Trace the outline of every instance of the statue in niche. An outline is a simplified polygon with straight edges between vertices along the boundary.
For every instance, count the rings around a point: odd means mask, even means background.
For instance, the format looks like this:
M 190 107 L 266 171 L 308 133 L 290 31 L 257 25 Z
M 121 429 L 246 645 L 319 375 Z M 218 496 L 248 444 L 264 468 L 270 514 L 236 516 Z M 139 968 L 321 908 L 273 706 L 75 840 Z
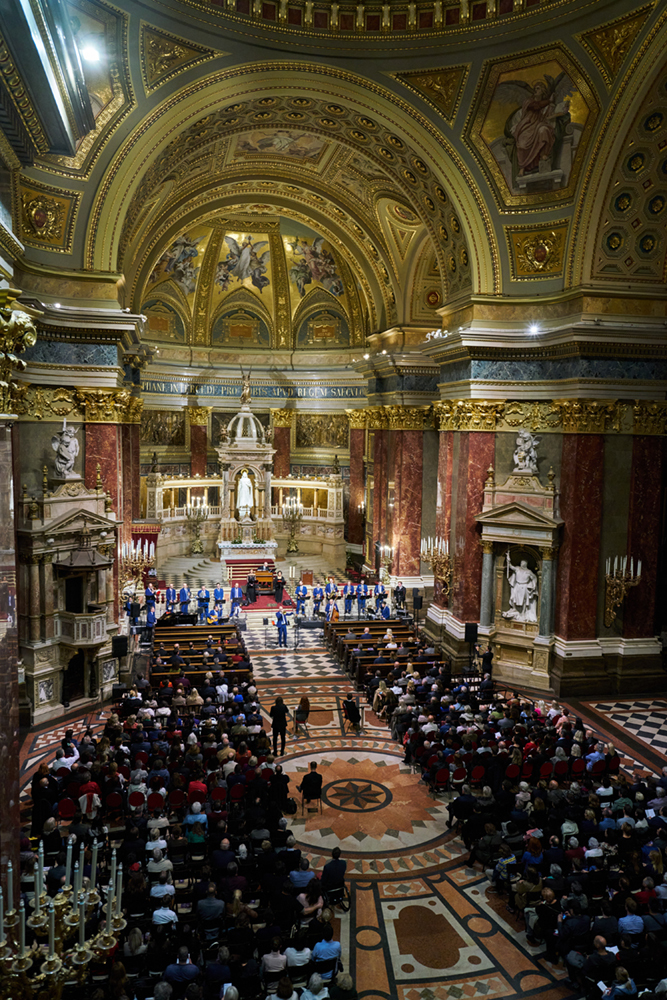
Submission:
M 528 567 L 527 560 L 521 559 L 519 566 L 512 566 L 509 547 L 506 554 L 507 566 L 507 577 L 510 589 L 509 609 L 501 614 L 503 618 L 519 622 L 537 623 L 538 582 L 536 574 Z
M 523 430 L 518 433 L 516 441 L 516 447 L 513 454 L 514 466 L 513 472 L 518 473 L 537 474 L 538 470 L 537 463 L 537 447 L 541 440 L 528 432 Z
M 55 464 L 57 478 L 68 479 L 80 478 L 74 471 L 75 460 L 79 453 L 79 443 L 76 437 L 76 429 L 67 426 L 66 418 L 63 418 L 63 429 L 53 435 L 51 441 L 53 449 L 56 453 Z
M 238 482 L 237 489 L 237 506 L 241 519 L 248 517 L 254 505 L 254 494 L 253 485 L 246 470 L 244 470 Z

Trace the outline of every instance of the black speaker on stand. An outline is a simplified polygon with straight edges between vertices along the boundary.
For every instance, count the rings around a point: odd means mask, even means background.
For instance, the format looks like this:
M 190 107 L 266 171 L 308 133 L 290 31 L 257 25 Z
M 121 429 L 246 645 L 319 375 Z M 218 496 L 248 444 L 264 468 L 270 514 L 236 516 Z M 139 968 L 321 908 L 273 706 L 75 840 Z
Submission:
M 478 624 L 473 622 L 474 623 L 465 623 L 464 641 L 470 644 L 469 659 L 469 667 L 470 673 L 472 673 L 473 657 L 473 647 L 477 641 L 478 633 Z
M 112 657 L 120 659 L 127 656 L 128 651 L 128 637 L 125 635 L 116 635 L 112 637 Z
M 419 621 L 419 612 L 423 606 L 423 598 L 418 588 L 413 588 L 412 592 L 413 602 L 413 610 L 415 629 L 416 631 L 418 629 Z

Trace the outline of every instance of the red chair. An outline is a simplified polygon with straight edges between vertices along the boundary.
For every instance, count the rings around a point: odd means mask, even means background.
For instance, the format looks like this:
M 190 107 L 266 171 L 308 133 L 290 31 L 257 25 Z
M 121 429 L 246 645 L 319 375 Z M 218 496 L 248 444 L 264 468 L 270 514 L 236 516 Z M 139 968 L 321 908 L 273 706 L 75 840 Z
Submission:
M 111 792 L 106 799 L 106 808 L 109 813 L 113 814 L 120 813 L 123 802 L 121 794 L 117 792 Z
M 164 798 L 159 792 L 155 791 L 150 793 L 148 797 L 147 804 L 149 810 L 162 809 L 164 805 Z
M 148 762 L 148 754 L 144 751 L 138 751 L 135 756 L 135 764 L 141 764 L 145 766 Z
M 119 767 L 119 773 L 129 782 L 131 775 L 130 769 L 127 765 L 123 765 Z
M 211 795 L 212 801 L 220 801 L 221 803 L 225 803 L 227 798 L 227 788 L 223 786 L 212 788 Z
M 548 761 L 541 765 L 540 770 L 540 778 L 545 779 L 550 779 L 553 772 L 553 766 L 552 762 Z
M 484 780 L 486 772 L 484 767 L 482 765 L 478 765 L 474 767 L 470 776 L 470 783 L 473 785 L 481 785 Z
M 245 773 L 246 783 L 250 783 L 255 780 L 256 774 L 255 769 L 248 769 Z
M 446 791 L 449 785 L 450 773 L 448 767 L 444 767 L 439 769 L 435 776 L 434 782 L 432 788 L 434 795 L 436 795 L 442 791 Z
M 129 805 L 134 808 L 139 808 L 144 805 L 145 801 L 146 801 L 144 793 L 140 791 L 135 791 L 130 793 L 128 800 Z
M 529 760 L 524 762 L 521 771 L 521 776 L 523 780 L 528 780 L 532 777 L 533 767 L 532 762 Z
M 582 758 L 575 758 L 572 763 L 571 768 L 571 777 L 580 777 L 584 773 L 585 767 L 585 760 Z
M 607 764 L 605 760 L 599 760 L 594 762 L 591 768 L 590 772 L 592 775 L 599 776 L 605 772 Z
M 554 777 L 558 779 L 564 778 L 567 774 L 569 769 L 569 765 L 568 761 L 562 760 L 557 761 L 554 767 Z
M 609 774 L 618 774 L 620 767 L 620 759 L 619 755 L 614 755 L 608 760 L 607 765 L 607 770 Z
M 437 761 L 438 757 L 437 753 L 433 753 L 429 758 L 426 764 L 426 767 L 430 769 Z
M 64 798 L 58 802 L 58 816 L 60 820 L 71 820 L 74 816 L 76 809 L 75 802 L 70 798 Z
M 455 788 L 459 787 L 465 783 L 468 777 L 466 768 L 462 767 L 457 767 L 451 775 L 450 780 L 452 787 Z
M 185 792 L 181 789 L 173 789 L 169 794 L 168 799 L 170 806 L 175 810 L 182 808 L 185 801 Z
M 509 764 L 505 771 L 505 777 L 510 780 L 514 780 L 519 777 L 520 773 L 520 769 L 518 765 L 514 764 Z
M 55 772 L 55 776 L 59 779 L 68 779 L 71 775 L 71 770 L 67 767 L 59 767 Z
M 198 802 L 203 804 L 206 801 L 207 795 L 206 793 L 198 789 L 191 789 L 188 794 L 188 801 L 191 805 L 194 802 Z
M 245 785 L 236 782 L 232 787 L 229 793 L 229 801 L 232 806 L 241 803 L 245 796 Z
M 261 777 L 266 781 L 271 781 L 274 775 L 273 769 L 269 768 L 263 768 L 261 772 Z

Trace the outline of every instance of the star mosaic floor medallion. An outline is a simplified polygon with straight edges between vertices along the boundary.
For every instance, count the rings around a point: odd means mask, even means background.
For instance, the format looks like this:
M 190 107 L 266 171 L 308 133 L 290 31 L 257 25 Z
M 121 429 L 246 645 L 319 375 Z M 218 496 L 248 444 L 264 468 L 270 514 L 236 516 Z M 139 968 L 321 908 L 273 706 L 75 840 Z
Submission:
M 364 781 L 354 780 L 342 781 L 338 780 L 324 787 L 322 794 L 324 801 L 343 811 L 354 812 L 369 812 L 384 808 L 392 799 L 391 792 L 384 786 L 374 781 Z

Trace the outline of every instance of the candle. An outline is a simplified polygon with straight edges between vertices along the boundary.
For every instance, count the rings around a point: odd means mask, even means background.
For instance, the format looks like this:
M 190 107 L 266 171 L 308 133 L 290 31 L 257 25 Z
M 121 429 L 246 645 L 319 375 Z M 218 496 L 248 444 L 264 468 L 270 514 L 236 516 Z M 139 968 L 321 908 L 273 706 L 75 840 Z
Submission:
M 12 862 L 8 862 L 7 869 L 7 908 L 8 912 L 12 912 L 14 908 L 13 901 L 13 867 Z
M 65 885 L 67 886 L 71 885 L 71 876 L 72 860 L 73 842 L 72 837 L 69 837 L 67 845 L 66 862 L 66 870 Z
M 39 848 L 38 852 L 39 874 L 39 888 L 40 894 L 42 893 L 44 884 L 44 850 L 43 841 L 40 840 Z
M 80 871 L 78 861 L 74 865 L 74 872 L 72 884 L 74 897 L 75 899 L 80 888 L 79 883 L 79 873 Z
M 82 842 L 80 846 L 79 857 L 79 884 L 78 888 L 80 892 L 83 887 L 84 864 L 85 856 L 85 846 Z
M 617 565 L 618 557 L 614 557 L 614 575 L 616 575 L 617 571 Z
M 123 873 L 122 862 L 118 867 L 116 887 L 115 912 L 116 917 L 120 917 L 121 908 Z
M 638 564 L 637 575 L 638 578 L 641 577 L 641 560 L 638 560 Z
M 19 955 L 20 960 L 25 957 L 25 909 L 23 900 L 21 900 L 19 907 L 19 946 L 20 948 Z
M 84 949 L 85 941 L 85 907 L 84 896 L 82 895 L 79 900 L 79 946 Z
M 95 888 L 97 868 L 98 852 L 98 843 L 95 839 L 93 843 L 92 854 L 91 875 L 89 891 L 93 892 Z
M 116 856 L 116 849 L 114 848 L 112 852 L 111 868 L 110 875 L 110 889 L 112 896 L 113 894 L 116 878 L 116 867 L 117 863 Z
M 49 959 L 54 958 L 55 946 L 55 913 L 53 901 L 50 901 L 48 913 L 49 925 L 48 933 L 49 935 Z
M 36 861 L 34 864 L 34 915 L 37 917 L 40 913 L 40 898 L 41 894 L 39 885 L 38 884 L 38 865 Z
M 0 943 L 5 940 L 4 927 L 4 898 L 1 886 L 0 888 Z

